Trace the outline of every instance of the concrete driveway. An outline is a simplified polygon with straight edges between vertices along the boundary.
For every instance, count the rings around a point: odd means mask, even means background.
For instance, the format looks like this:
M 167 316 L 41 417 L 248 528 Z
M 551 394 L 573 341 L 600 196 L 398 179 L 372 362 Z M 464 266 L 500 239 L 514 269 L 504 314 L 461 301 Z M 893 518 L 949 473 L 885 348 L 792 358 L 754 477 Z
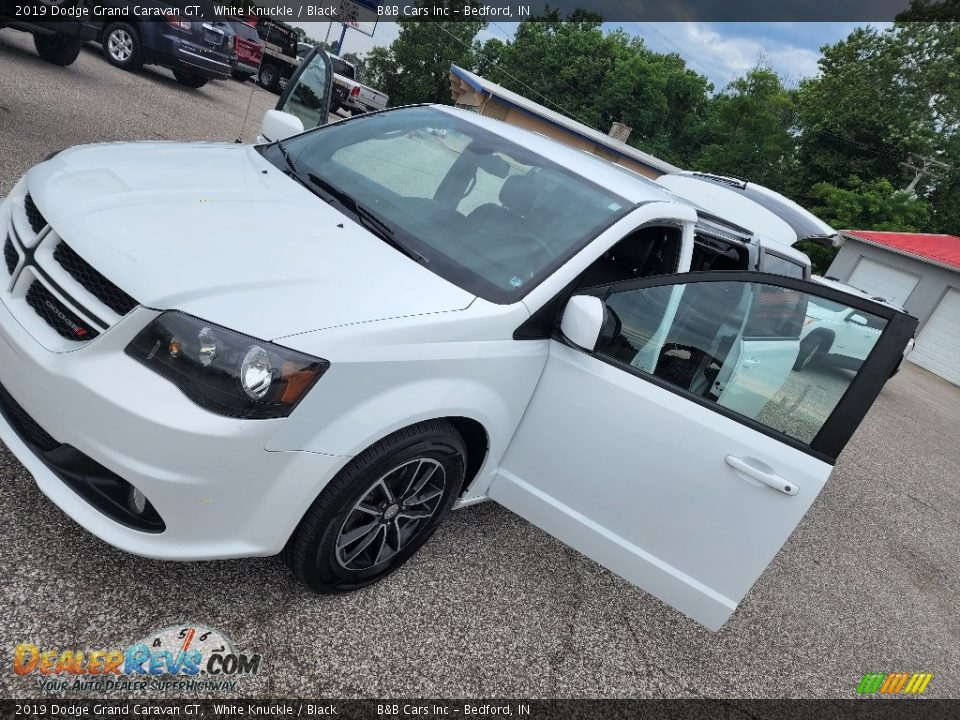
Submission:
M 488 504 L 458 511 L 405 569 L 375 587 L 339 598 L 313 595 L 295 584 L 278 558 L 180 564 L 144 560 L 115 550 L 89 535 L 47 501 L 18 462 L 0 445 L 0 522 L 6 540 L 0 546 L 0 694 L 5 697 L 37 697 L 36 680 L 12 674 L 12 651 L 19 642 L 57 649 L 122 647 L 164 626 L 194 622 L 221 629 L 242 649 L 263 654 L 260 674 L 240 682 L 235 695 L 291 696 L 562 697 L 851 697 L 864 672 L 932 672 L 926 697 L 960 697 L 960 389 L 909 364 L 891 380 L 835 468 L 833 477 L 805 520 L 726 626 L 712 634 L 496 505 Z M 19 175 L 49 152 L 76 143 L 103 140 L 253 138 L 263 112 L 277 99 L 249 83 L 219 82 L 195 92 L 179 86 L 165 69 L 131 75 L 113 68 L 88 48 L 72 68 L 55 68 L 37 59 L 29 35 L 0 30 L 0 190 L 7 191 Z

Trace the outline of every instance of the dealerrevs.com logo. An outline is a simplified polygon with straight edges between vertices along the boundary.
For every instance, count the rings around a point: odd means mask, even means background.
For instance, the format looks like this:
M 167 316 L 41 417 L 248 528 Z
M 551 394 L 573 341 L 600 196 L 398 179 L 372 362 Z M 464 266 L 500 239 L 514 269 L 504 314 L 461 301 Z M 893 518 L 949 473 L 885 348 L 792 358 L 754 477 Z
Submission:
M 40 691 L 48 692 L 75 691 L 92 691 L 96 692 L 146 690 L 232 691 L 237 689 L 237 678 L 257 675 L 261 666 L 261 655 L 238 652 L 229 638 L 217 630 L 196 624 L 185 624 L 166 628 L 150 634 L 124 648 L 79 649 L 61 648 L 43 648 L 31 643 L 21 643 L 15 647 L 13 670 L 17 675 L 36 677 Z
M 869 673 L 864 675 L 857 688 L 857 694 L 862 695 L 919 695 L 923 694 L 933 677 L 931 673 L 914 673 L 898 672 L 896 673 Z

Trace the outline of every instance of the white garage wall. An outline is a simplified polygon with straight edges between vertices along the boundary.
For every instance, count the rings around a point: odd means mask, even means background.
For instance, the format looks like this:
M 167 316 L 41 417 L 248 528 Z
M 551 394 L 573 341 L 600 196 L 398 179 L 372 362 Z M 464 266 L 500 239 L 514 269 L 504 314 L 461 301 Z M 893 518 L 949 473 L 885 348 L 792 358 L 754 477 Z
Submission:
M 894 305 L 904 306 L 920 279 L 920 276 L 902 269 L 865 257 L 861 257 L 846 283 L 872 295 L 877 296 Z
M 913 362 L 960 386 L 960 290 L 951 288 L 947 292 L 918 336 L 915 348 L 908 358 Z

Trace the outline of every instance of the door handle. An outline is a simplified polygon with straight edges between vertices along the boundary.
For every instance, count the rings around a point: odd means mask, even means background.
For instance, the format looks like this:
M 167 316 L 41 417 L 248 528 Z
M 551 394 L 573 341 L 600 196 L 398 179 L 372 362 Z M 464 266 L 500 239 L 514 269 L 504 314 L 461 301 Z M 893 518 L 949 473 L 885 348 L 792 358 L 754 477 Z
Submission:
M 736 470 L 754 479 L 771 488 L 788 495 L 793 496 L 797 495 L 798 489 L 796 484 L 774 473 L 758 468 L 746 461 L 738 457 L 731 455 L 726 455 L 725 462 L 730 466 Z
M 760 364 L 760 361 L 756 359 L 746 359 L 740 364 L 746 369 L 754 367 Z

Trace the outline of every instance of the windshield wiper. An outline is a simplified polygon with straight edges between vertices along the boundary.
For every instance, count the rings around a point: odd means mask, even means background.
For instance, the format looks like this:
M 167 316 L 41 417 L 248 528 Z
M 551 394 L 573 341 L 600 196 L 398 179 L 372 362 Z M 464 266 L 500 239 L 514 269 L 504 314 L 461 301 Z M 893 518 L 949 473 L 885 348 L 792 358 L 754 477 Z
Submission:
M 311 173 L 307 176 L 309 181 L 356 215 L 360 223 L 383 240 L 409 257 L 422 264 L 429 264 L 429 259 L 396 238 L 395 230 L 371 211 L 359 203 L 351 196 L 315 174 Z
M 282 141 L 277 141 L 276 146 L 284 159 L 289 169 L 288 173 L 294 177 L 297 177 L 296 165 L 290 156 L 289 152 L 284 145 Z

